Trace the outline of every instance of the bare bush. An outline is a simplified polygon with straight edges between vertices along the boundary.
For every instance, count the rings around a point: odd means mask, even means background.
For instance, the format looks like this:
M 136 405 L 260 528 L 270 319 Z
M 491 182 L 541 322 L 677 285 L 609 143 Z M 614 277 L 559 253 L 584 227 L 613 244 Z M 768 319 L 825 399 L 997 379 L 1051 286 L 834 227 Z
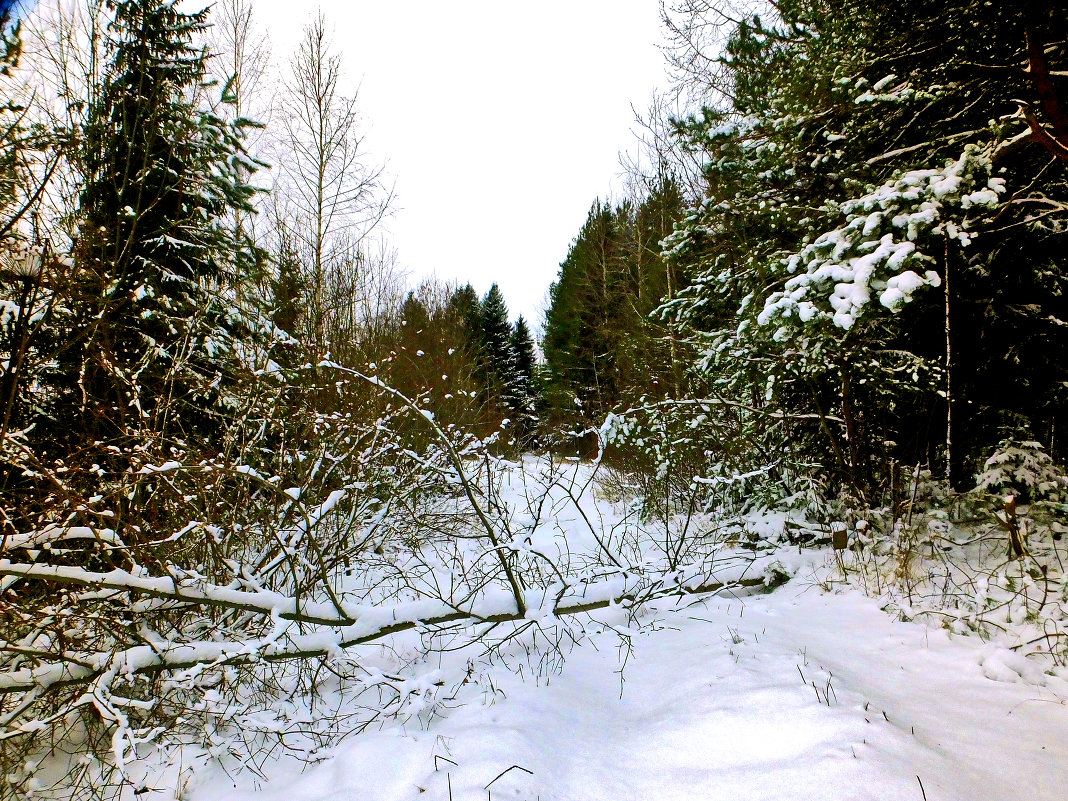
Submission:
M 317 747 L 337 736 L 341 718 L 349 729 L 412 711 L 412 679 L 383 675 L 361 656 L 360 646 L 407 631 L 419 632 L 426 650 L 474 644 L 496 649 L 529 631 L 540 631 L 539 660 L 556 660 L 581 632 L 563 619 L 612 604 L 634 607 L 659 594 L 709 591 L 723 586 L 714 557 L 665 567 L 644 557 L 632 521 L 606 525 L 585 511 L 594 474 L 572 462 L 547 462 L 532 472 L 490 453 L 477 440 L 449 435 L 414 401 L 370 376 L 322 363 L 318 369 L 374 386 L 385 396 L 384 415 L 366 418 L 356 409 L 319 414 L 286 398 L 285 385 L 265 377 L 256 415 L 285 413 L 289 422 L 281 439 L 271 426 L 251 425 L 234 433 L 232 449 L 216 455 L 184 453 L 166 461 L 148 461 L 112 480 L 106 497 L 57 499 L 35 526 L 3 539 L 0 590 L 7 637 L 0 647 L 0 752 L 10 787 L 21 794 L 48 778 L 44 766 L 66 765 L 52 791 L 59 797 L 88 797 L 109 783 L 114 789 L 137 780 L 131 767 L 150 744 L 199 743 L 248 767 L 280 747 L 313 759 Z M 342 682 L 353 704 L 310 725 L 282 716 L 271 729 L 257 715 L 299 692 L 312 697 L 325 677 Z M 563 507 L 576 509 L 597 548 L 572 552 L 557 523 Z M 397 432 L 411 417 L 434 434 L 434 445 L 419 453 L 398 446 Z M 133 498 L 139 517 L 118 533 L 108 512 Z M 184 519 L 182 527 L 155 524 Z

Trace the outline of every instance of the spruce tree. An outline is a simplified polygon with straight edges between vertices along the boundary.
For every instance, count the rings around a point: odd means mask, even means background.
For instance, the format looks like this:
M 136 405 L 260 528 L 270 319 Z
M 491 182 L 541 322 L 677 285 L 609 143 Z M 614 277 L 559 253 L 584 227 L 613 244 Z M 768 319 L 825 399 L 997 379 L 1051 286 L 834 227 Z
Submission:
M 476 292 L 470 283 L 458 288 L 450 296 L 448 303 L 449 313 L 462 330 L 470 356 L 477 361 L 481 361 L 484 347 L 482 331 L 481 303 Z
M 22 122 L 23 109 L 10 99 L 0 104 L 0 308 L 6 309 L 0 317 L 0 353 L 8 354 L 0 364 L 0 455 L 7 461 L 5 442 L 13 424 L 18 425 L 16 410 L 20 405 L 20 372 L 31 320 L 36 315 L 33 300 L 39 293 L 39 275 L 34 275 L 25 242 L 16 236 L 19 220 L 23 212 L 19 203 L 25 172 L 22 165 L 24 152 L 28 149 Z M 0 98 L 10 98 L 14 94 L 13 69 L 17 66 L 21 48 L 18 25 L 11 26 L 11 6 L 0 5 Z M 7 465 L 0 469 L 0 486 L 6 485 Z M 19 472 L 20 467 L 12 466 L 11 470 Z
M 229 122 L 196 106 L 193 99 L 204 84 L 206 54 L 194 44 L 205 30 L 207 10 L 188 15 L 166 0 L 123 0 L 115 3 L 106 41 L 107 61 L 102 83 L 90 105 L 78 157 L 85 178 L 77 216 L 79 235 L 75 247 L 75 319 L 59 363 L 70 379 L 59 391 L 56 413 L 73 439 L 107 444 L 141 430 L 181 437 L 221 431 L 239 371 L 257 358 L 246 340 L 263 327 L 247 283 L 262 258 L 249 241 L 224 222 L 229 212 L 250 212 L 254 190 L 247 181 L 256 164 L 243 149 L 242 137 L 248 121 Z
M 520 447 L 525 449 L 533 445 L 536 422 L 535 410 L 538 392 L 535 380 L 536 357 L 534 342 L 524 317 L 520 314 L 513 328 L 510 338 L 511 348 L 515 357 L 515 366 L 513 382 L 508 398 L 519 432 L 518 439 Z
M 517 383 L 522 389 L 522 394 L 527 397 L 532 397 L 536 358 L 534 342 L 524 317 L 520 315 L 514 325 L 510 339 L 512 349 L 515 355 L 515 372 Z
M 511 393 L 516 381 L 516 354 L 512 346 L 511 337 L 512 329 L 506 302 L 498 285 L 494 283 L 483 298 L 480 307 L 480 323 L 486 379 L 491 395 L 499 399 L 504 399 Z
M 611 205 L 597 200 L 592 206 L 584 224 L 560 267 L 559 278 L 550 289 L 550 308 L 546 316 L 544 345 L 552 397 L 557 399 L 554 405 L 567 409 L 569 396 L 577 399 L 592 417 L 600 417 L 613 406 L 616 398 L 618 347 L 627 326 L 614 325 L 613 319 L 627 308 L 620 287 L 624 270 L 619 257 L 621 246 L 617 216 Z
M 112 4 L 100 81 L 92 94 L 73 160 L 83 175 L 68 282 L 61 287 L 63 312 L 36 345 L 53 353 L 54 370 L 44 377 L 34 405 L 30 444 L 43 461 L 68 469 L 68 486 L 102 496 L 131 469 L 193 454 L 217 454 L 243 435 L 231 424 L 240 409 L 250 422 L 257 370 L 278 374 L 267 354 L 276 334 L 253 283 L 263 264 L 262 252 L 228 222 L 233 212 L 252 213 L 249 177 L 258 165 L 243 148 L 247 120 L 227 121 L 196 103 L 205 91 L 205 53 L 194 44 L 203 35 L 208 10 L 187 15 L 165 0 L 125 0 Z

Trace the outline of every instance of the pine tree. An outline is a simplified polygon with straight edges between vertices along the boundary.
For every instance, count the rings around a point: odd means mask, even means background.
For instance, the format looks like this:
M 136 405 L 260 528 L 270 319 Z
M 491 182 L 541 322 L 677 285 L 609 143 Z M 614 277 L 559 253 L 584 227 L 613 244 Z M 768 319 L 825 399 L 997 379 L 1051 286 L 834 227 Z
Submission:
M 1041 63 L 1024 72 L 1014 66 L 1028 41 L 1061 42 L 1042 48 L 1042 59 L 1062 64 L 1066 54 L 1048 4 L 885 2 L 863 4 L 799 0 L 777 6 L 782 15 L 772 25 L 752 16 L 737 26 L 722 63 L 730 78 L 733 108 L 704 110 L 679 128 L 693 148 L 707 152 L 706 197 L 668 242 L 668 258 L 693 277 L 692 286 L 667 310 L 703 354 L 695 367 L 717 394 L 749 407 L 741 437 L 771 451 L 793 450 L 824 465 L 826 473 L 864 493 L 883 485 L 892 462 L 941 464 L 959 484 L 964 462 L 998 439 L 997 428 L 1015 420 L 1046 432 L 1065 408 L 1063 369 L 1045 356 L 1068 345 L 1054 320 L 1064 319 L 1065 171 L 1051 150 L 1060 102 L 1036 85 Z M 1038 335 L 1064 345 L 1035 349 Z M 1030 110 L 1021 112 L 1014 98 L 1032 98 Z
M 682 206 L 682 195 L 676 183 L 666 176 L 649 187 L 645 198 L 624 201 L 615 207 L 596 201 L 561 267 L 558 279 L 550 291 L 550 307 L 546 315 L 544 344 L 547 378 L 547 405 L 564 421 L 573 415 L 577 398 L 588 422 L 600 422 L 608 411 L 650 393 L 660 395 L 679 386 L 677 348 L 661 321 L 650 316 L 662 302 L 674 300 L 682 282 L 675 264 L 663 260 L 658 243 L 669 233 Z

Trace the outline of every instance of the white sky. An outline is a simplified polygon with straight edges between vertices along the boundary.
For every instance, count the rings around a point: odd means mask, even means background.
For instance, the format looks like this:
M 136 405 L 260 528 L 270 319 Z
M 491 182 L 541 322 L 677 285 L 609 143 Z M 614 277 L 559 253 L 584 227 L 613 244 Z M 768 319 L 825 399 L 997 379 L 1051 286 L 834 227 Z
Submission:
M 270 38 L 276 61 L 281 65 L 296 46 L 303 25 L 322 7 L 353 88 L 359 86 L 360 106 L 367 122 L 366 145 L 377 159 L 385 160 L 398 194 L 397 210 L 388 227 L 402 265 L 416 278 L 433 274 L 443 280 L 470 281 L 481 295 L 498 281 L 514 317 L 520 313 L 538 327 L 547 291 L 595 196 L 605 197 L 619 180 L 618 151 L 633 149 L 631 103 L 643 111 L 654 88 L 664 85 L 657 0 L 544 0 L 522 3 L 504 0 L 323 0 L 319 6 L 284 0 L 255 0 L 254 13 Z

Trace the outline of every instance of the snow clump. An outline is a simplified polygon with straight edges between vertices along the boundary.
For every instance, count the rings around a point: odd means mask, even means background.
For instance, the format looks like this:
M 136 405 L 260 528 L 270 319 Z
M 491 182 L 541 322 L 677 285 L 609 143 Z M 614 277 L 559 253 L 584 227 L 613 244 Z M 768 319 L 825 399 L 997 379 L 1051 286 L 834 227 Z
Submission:
M 913 170 L 889 181 L 868 194 L 842 204 L 841 209 L 847 220 L 842 227 L 823 233 L 797 253 L 782 261 L 788 272 L 798 274 L 786 281 L 783 290 L 771 293 L 757 319 L 761 325 L 781 323 L 774 339 L 787 339 L 794 319 L 804 323 L 828 319 L 839 329 L 849 330 L 868 310 L 874 295 L 885 308 L 896 312 L 923 286 L 939 287 L 942 278 L 931 268 L 935 260 L 921 251 L 918 242 L 934 236 L 946 236 L 968 246 L 970 238 L 965 217 L 970 208 L 996 206 L 1005 188 L 1004 180 L 990 177 L 990 156 L 970 145 L 960 158 L 939 169 Z

